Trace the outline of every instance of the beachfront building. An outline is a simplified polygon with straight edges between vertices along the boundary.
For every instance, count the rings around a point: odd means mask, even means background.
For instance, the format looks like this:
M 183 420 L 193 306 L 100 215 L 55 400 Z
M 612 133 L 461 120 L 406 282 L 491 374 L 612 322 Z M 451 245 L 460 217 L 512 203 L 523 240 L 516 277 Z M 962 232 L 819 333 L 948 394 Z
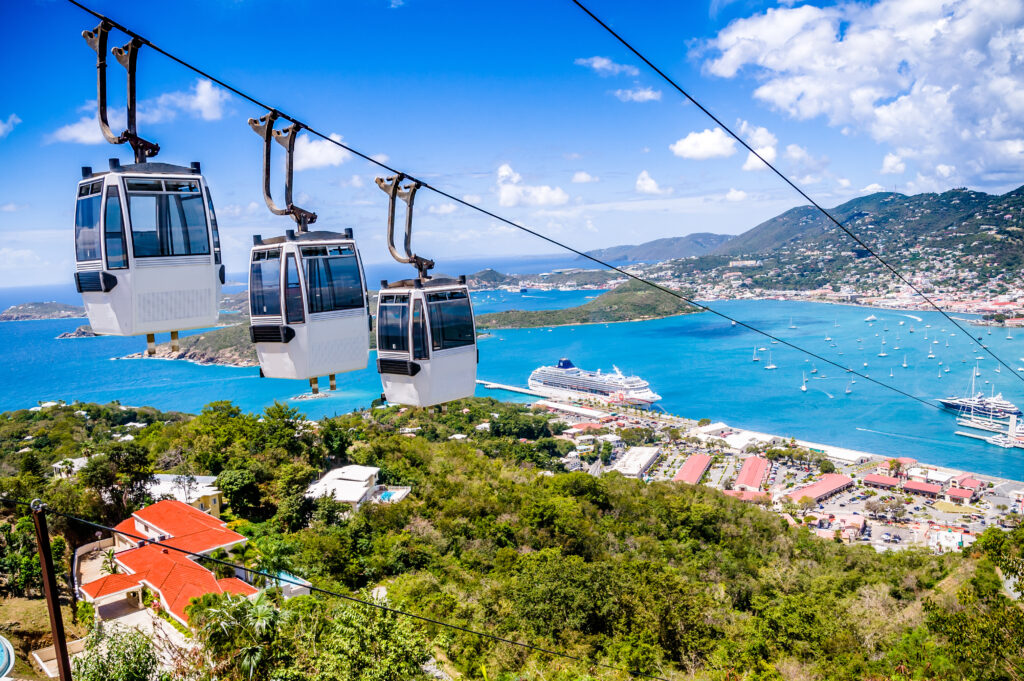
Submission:
M 698 484 L 711 465 L 712 457 L 708 455 L 700 454 L 692 454 L 687 459 L 682 466 L 673 477 L 673 481 L 684 482 L 690 484 Z
M 98 616 L 103 619 L 106 612 L 118 617 L 127 609 L 140 609 L 144 607 L 142 592 L 145 587 L 156 596 L 161 607 L 173 618 L 183 624 L 187 624 L 188 618 L 185 609 L 192 599 L 211 593 L 233 593 L 249 597 L 257 594 L 257 589 L 237 577 L 219 578 L 191 555 L 174 550 L 168 546 L 202 555 L 209 555 L 219 549 L 229 550 L 246 542 L 246 537 L 227 529 L 226 523 L 185 503 L 175 500 L 164 500 L 141 509 L 115 527 L 118 531 L 132 535 L 115 534 L 114 556 L 118 572 L 82 582 L 79 591 L 83 599 L 94 604 Z M 147 540 L 163 542 L 167 546 L 151 543 Z
M 923 482 L 916 480 L 906 480 L 903 485 L 903 490 L 906 492 L 934 499 L 939 497 L 943 491 L 940 485 Z
M 916 466 L 918 462 L 916 459 L 909 457 L 894 457 L 880 462 L 876 469 L 876 473 L 883 475 L 901 477 L 905 477 L 908 470 Z
M 734 490 L 745 491 L 759 491 L 765 482 L 770 466 L 769 461 L 764 458 L 756 456 L 751 456 L 745 460 L 738 475 L 733 486 Z
M 786 495 L 794 502 L 798 503 L 805 497 L 818 503 L 853 486 L 853 479 L 843 474 L 830 473 L 822 475 L 820 479 L 803 488 L 799 488 L 790 492 Z
M 189 505 L 201 511 L 219 518 L 223 503 L 223 494 L 216 486 L 216 476 L 182 476 L 170 474 L 156 474 L 148 489 L 151 497 L 156 500 L 173 499 Z
M 952 487 L 971 490 L 976 494 L 980 495 L 986 484 L 975 478 L 969 473 L 964 473 L 955 477 L 950 483 Z
M 902 481 L 898 478 L 873 472 L 872 474 L 867 474 L 863 477 L 863 481 L 866 486 L 872 487 L 883 490 L 890 491 L 899 490 Z
M 955 487 L 949 487 L 944 492 L 944 497 L 947 502 L 958 504 L 965 504 L 970 503 L 974 500 L 975 493 L 973 490 Z
M 631 447 L 615 463 L 611 469 L 627 477 L 639 478 L 644 476 L 660 455 L 660 448 L 655 446 L 647 447 Z
M 921 482 L 944 487 L 949 484 L 956 477 L 951 473 L 945 473 L 932 468 L 922 467 L 913 467 L 906 471 L 906 478 L 911 481 Z

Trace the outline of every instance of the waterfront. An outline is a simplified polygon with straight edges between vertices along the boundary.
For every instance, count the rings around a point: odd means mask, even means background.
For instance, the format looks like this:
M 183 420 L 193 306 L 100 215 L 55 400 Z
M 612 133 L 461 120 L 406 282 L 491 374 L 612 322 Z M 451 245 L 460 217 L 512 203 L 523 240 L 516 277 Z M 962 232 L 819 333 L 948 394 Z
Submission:
M 954 435 L 955 417 L 859 379 L 854 385 L 843 372 L 706 313 L 644 322 L 492 331 L 480 341 L 479 378 L 522 387 L 532 369 L 566 355 L 583 368 L 609 370 L 614 366 L 649 380 L 667 411 L 695 418 L 706 417 L 740 427 L 891 456 L 911 456 L 927 463 L 1024 480 L 1024 456 L 1019 449 L 1005 449 Z M 109 401 L 194 412 L 212 400 L 227 399 L 253 412 L 275 401 L 296 397 L 305 387 L 295 382 L 258 378 L 258 370 L 208 366 L 161 360 L 110 360 L 141 349 L 143 341 L 137 338 L 105 338 L 56 341 L 53 337 L 80 324 L 78 320 L 0 323 L 0 341 L 7 350 L 0 368 L 5 377 L 0 410 L 31 407 L 41 400 Z M 860 307 L 784 301 L 723 301 L 713 304 L 726 313 L 926 400 L 966 392 L 977 354 L 962 335 L 955 336 L 938 313 L 871 310 Z M 338 392 L 322 399 L 293 403 L 313 419 L 365 406 L 381 392 L 372 356 L 367 370 L 338 376 Z M 490 291 L 473 294 L 478 312 L 529 306 L 534 309 L 579 305 L 595 291 L 528 293 L 524 296 Z M 1006 368 L 996 375 L 994 359 L 980 360 L 979 390 L 1001 392 L 1014 403 L 1024 403 L 1024 388 Z M 1015 368 L 1024 354 L 1024 334 L 1008 341 L 999 330 L 982 338 Z M 520 401 L 530 397 L 479 387 L 477 395 Z M 750 361 L 754 347 L 768 348 L 778 369 L 766 372 L 767 351 L 757 363 Z M 883 335 L 887 340 L 887 358 L 878 357 Z M 872 313 L 879 319 L 872 327 L 864 319 Z M 808 379 L 808 391 L 799 391 L 804 373 Z M 952 371 L 938 375 L 947 364 Z M 926 359 L 930 348 L 937 358 Z

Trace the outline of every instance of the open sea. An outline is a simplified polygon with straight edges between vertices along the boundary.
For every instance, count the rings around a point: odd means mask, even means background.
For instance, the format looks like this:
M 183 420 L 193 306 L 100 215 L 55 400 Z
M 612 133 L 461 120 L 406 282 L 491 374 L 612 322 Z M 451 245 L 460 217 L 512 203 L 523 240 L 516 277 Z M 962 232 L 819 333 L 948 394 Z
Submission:
M 647 379 L 663 398 L 659 405 L 671 413 L 726 422 L 734 426 L 893 456 L 911 456 L 925 462 L 1020 480 L 1024 478 L 1024 450 L 1002 448 L 954 435 L 955 417 L 860 379 L 853 384 L 843 370 L 823 364 L 708 313 L 643 322 L 497 331 L 480 340 L 479 378 L 523 387 L 532 369 L 566 356 L 580 367 L 610 371 L 614 366 Z M 0 323 L 0 410 L 27 408 L 46 400 L 109 402 L 195 412 L 212 400 L 230 400 L 246 410 L 258 411 L 277 400 L 287 401 L 309 389 L 304 382 L 258 378 L 258 369 L 205 366 L 166 360 L 114 360 L 145 348 L 143 337 L 55 340 L 57 334 L 75 329 L 83 319 Z M 975 360 L 978 353 L 938 313 L 877 310 L 859 307 L 785 301 L 721 301 L 712 305 L 730 315 L 924 399 L 966 394 L 975 365 L 979 366 L 978 390 L 1000 392 L 1016 404 L 1024 404 L 1024 372 L 997 371 L 994 359 Z M 367 406 L 381 391 L 372 356 L 367 370 L 338 376 L 338 391 L 323 399 L 291 402 L 312 419 Z M 480 292 L 473 296 L 476 313 L 513 309 L 557 309 L 583 304 L 598 291 L 522 293 Z M 1007 340 L 1005 330 L 968 327 L 1014 368 L 1024 367 L 1024 331 Z M 2 291 L 0 306 L 43 299 L 79 303 L 63 286 L 52 290 Z M 528 396 L 479 388 L 476 394 L 523 402 Z M 759 363 L 751 360 L 756 347 L 764 347 Z M 770 353 L 777 370 L 765 370 Z M 879 319 L 871 324 L 864 320 L 872 313 Z M 808 391 L 799 390 L 806 375 Z

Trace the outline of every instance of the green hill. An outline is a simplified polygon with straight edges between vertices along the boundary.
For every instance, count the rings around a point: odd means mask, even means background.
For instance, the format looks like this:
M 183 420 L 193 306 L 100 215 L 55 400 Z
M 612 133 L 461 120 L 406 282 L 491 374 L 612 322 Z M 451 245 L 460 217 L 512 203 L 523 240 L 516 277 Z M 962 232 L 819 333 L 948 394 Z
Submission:
M 603 294 L 581 306 L 560 310 L 518 311 L 514 310 L 480 315 L 477 319 L 477 327 L 482 328 L 518 328 L 644 320 L 694 312 L 697 310 L 671 295 L 631 279 L 625 284 Z
M 586 253 L 607 262 L 655 262 L 668 259 L 698 256 L 713 252 L 731 239 L 730 235 L 707 233 L 695 233 L 683 236 L 657 239 L 637 245 L 624 245 L 590 251 Z
M 0 321 L 17 321 L 34 320 L 80 318 L 85 317 L 84 307 L 54 302 L 30 302 L 9 307 L 4 312 L 0 313 Z

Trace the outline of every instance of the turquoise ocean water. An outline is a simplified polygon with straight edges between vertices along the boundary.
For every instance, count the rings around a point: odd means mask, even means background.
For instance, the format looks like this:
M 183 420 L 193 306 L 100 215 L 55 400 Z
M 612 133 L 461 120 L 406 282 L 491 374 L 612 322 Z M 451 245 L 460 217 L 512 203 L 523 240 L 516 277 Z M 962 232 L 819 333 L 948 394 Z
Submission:
M 646 322 L 498 331 L 480 341 L 479 378 L 523 386 L 533 368 L 567 356 L 582 368 L 611 370 L 613 365 L 646 378 L 663 398 L 660 404 L 671 413 L 726 421 L 731 425 L 889 455 L 906 455 L 937 464 L 1024 480 L 1024 450 L 1004 449 L 954 435 L 954 416 L 930 408 L 861 379 L 854 383 L 838 368 L 808 360 L 801 354 L 706 313 Z M 260 378 L 255 368 L 204 367 L 182 362 L 151 360 L 111 360 L 144 348 L 142 338 L 53 339 L 57 334 L 75 328 L 81 320 L 0 323 L 1 410 L 24 408 L 48 399 L 110 401 L 195 412 L 212 400 L 227 399 L 252 412 L 306 391 L 304 383 Z M 1011 401 L 1024 405 L 1024 372 L 996 371 L 993 359 L 974 360 L 978 354 L 938 313 L 883 311 L 856 307 L 782 301 L 727 301 L 713 304 L 728 314 L 925 399 L 966 392 L 976 363 L 980 368 L 978 390 L 1002 392 Z M 338 376 L 338 391 L 326 399 L 293 402 L 312 419 L 365 406 L 381 392 L 372 357 L 367 371 Z M 525 295 L 484 291 L 473 296 L 477 313 L 507 309 L 552 309 L 579 305 L 595 292 L 529 292 Z M 1005 331 L 968 327 L 1013 367 L 1024 366 L 1024 333 L 1007 340 Z M 756 364 L 750 360 L 755 347 L 767 347 L 778 370 L 766 371 L 767 350 Z M 478 394 L 523 401 L 525 396 L 479 388 Z M 864 319 L 872 313 L 879 318 L 872 326 Z M 806 373 L 808 391 L 798 390 Z M 877 357 L 883 346 L 889 356 Z

